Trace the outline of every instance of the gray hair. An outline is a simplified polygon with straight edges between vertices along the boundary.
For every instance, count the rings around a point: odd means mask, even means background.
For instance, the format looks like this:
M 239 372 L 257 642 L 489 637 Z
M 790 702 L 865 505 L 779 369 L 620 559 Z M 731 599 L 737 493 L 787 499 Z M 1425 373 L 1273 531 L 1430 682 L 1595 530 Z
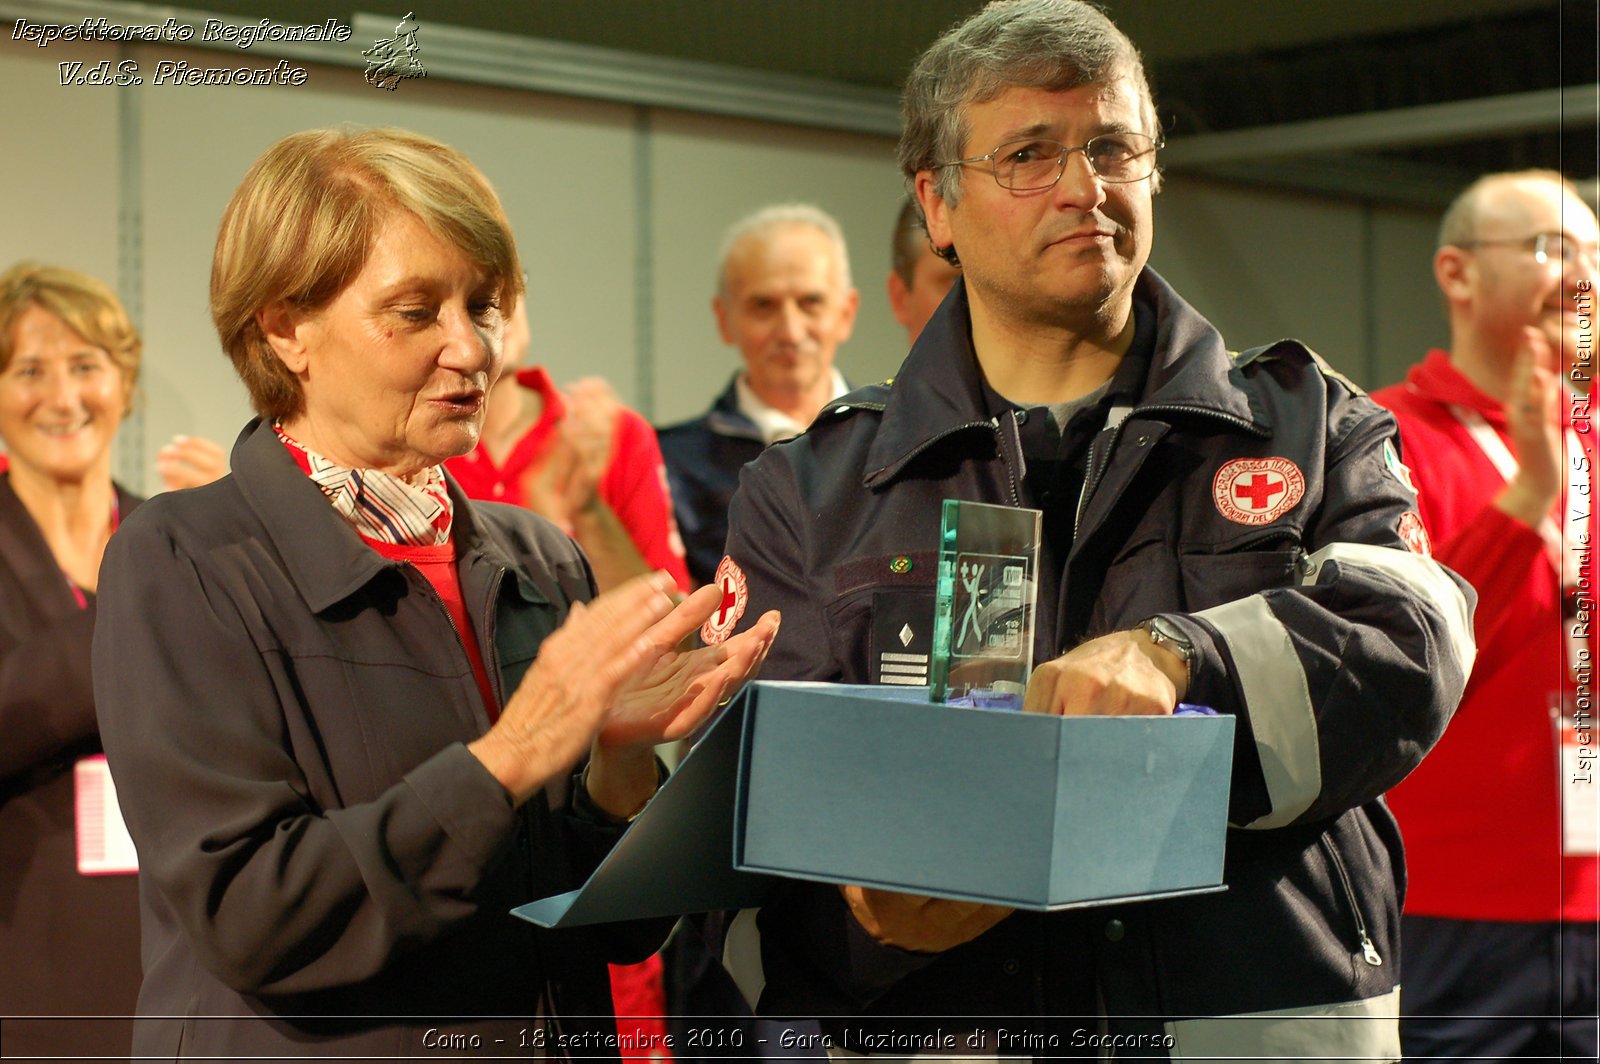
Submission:
M 1511 182 L 1528 180 L 1545 181 L 1559 186 L 1575 198 L 1582 199 L 1575 185 L 1558 171 L 1546 169 L 1529 169 L 1520 171 L 1500 172 L 1480 176 L 1457 195 L 1442 217 L 1438 237 L 1438 247 L 1460 246 L 1476 238 L 1483 211 L 1486 194 L 1495 187 Z
M 1140 91 L 1145 134 L 1159 139 L 1159 129 L 1152 96 L 1138 49 L 1102 11 L 1080 0 L 993 0 L 979 12 L 945 33 L 921 56 L 906 83 L 902 103 L 902 135 L 896 156 L 909 187 L 919 171 L 959 158 L 969 130 L 963 112 L 967 105 L 994 99 L 1012 85 L 1059 91 L 1129 77 Z M 957 168 L 949 167 L 936 171 L 936 191 L 949 205 L 957 204 L 960 195 Z M 1153 191 L 1159 188 L 1159 173 L 1151 178 Z
M 764 207 L 735 222 L 726 230 L 717 257 L 717 290 L 720 295 L 727 295 L 727 264 L 734 250 L 748 238 L 791 226 L 808 226 L 822 232 L 835 247 L 842 285 L 846 289 L 851 287 L 851 274 L 847 247 L 841 227 L 831 215 L 811 204 L 794 202 Z

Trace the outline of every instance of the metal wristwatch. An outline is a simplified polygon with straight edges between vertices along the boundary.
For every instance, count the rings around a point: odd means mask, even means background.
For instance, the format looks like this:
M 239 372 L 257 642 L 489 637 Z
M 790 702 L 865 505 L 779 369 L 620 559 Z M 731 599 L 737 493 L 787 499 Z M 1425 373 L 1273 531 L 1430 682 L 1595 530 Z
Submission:
M 1164 648 L 1178 656 L 1183 662 L 1185 674 L 1185 693 L 1192 682 L 1193 664 L 1196 653 L 1194 646 L 1176 625 L 1161 615 L 1156 615 L 1141 622 L 1137 627 L 1144 632 L 1153 645 Z

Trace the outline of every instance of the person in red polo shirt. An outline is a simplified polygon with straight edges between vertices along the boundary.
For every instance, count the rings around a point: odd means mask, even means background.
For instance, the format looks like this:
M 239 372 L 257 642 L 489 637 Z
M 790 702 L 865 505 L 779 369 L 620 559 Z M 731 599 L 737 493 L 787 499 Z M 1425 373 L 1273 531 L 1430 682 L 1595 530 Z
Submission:
M 1409 877 L 1402 924 L 1404 971 L 1402 1043 L 1408 1060 L 1540 1056 L 1596 1059 L 1596 918 L 1600 917 L 1592 724 L 1594 571 L 1593 424 L 1586 399 L 1562 389 L 1559 374 L 1585 354 L 1592 360 L 1592 292 L 1596 269 L 1597 218 L 1557 172 L 1530 171 L 1487 175 L 1462 192 L 1443 220 L 1433 269 L 1448 306 L 1452 349 L 1431 351 L 1404 382 L 1373 394 L 1398 420 L 1405 464 L 1392 467 L 1416 482 L 1421 520 L 1411 534 L 1431 538 L 1434 557 L 1472 582 L 1480 597 L 1475 619 L 1478 657 L 1459 709 L 1437 747 L 1388 797 L 1404 836 Z
M 683 547 L 673 517 L 662 457 L 654 430 L 641 415 L 621 404 L 611 386 L 595 377 L 573 383 L 565 393 L 557 389 L 544 367 L 523 363 L 531 346 L 524 299 L 507 322 L 504 344 L 509 369 L 490 393 L 482 438 L 475 450 L 444 463 L 470 498 L 526 506 L 565 529 L 587 554 L 602 591 L 633 576 L 657 570 L 668 571 L 683 592 L 690 589 Z

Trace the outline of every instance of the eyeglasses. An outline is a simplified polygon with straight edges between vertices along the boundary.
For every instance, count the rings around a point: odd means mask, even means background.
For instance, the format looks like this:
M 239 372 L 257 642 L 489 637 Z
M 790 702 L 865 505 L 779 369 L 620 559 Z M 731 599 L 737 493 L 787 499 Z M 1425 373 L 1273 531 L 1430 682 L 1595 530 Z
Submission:
M 1536 262 L 1543 265 L 1557 260 L 1565 266 L 1575 266 L 1580 255 L 1585 256 L 1590 264 L 1600 265 L 1600 245 L 1578 241 L 1561 232 L 1543 232 L 1528 237 L 1464 241 L 1453 245 L 1465 249 L 1501 246 L 1514 247 L 1532 251 Z
M 1080 146 L 1069 146 L 1053 140 L 1025 139 L 1002 144 L 986 155 L 936 164 L 936 168 L 990 162 L 995 182 L 1009 191 L 1031 191 L 1052 187 L 1061 179 L 1069 153 L 1082 151 L 1095 175 L 1108 183 L 1128 183 L 1149 177 L 1155 171 L 1155 152 L 1164 146 L 1162 142 L 1139 133 L 1121 132 L 1098 135 Z

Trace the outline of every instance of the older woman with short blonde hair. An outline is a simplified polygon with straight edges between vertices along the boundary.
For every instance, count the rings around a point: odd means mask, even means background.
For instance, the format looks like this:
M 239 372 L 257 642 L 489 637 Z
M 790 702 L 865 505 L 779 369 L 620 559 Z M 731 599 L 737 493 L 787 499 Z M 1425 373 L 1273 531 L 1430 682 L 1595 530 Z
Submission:
M 509 226 L 487 179 L 453 148 L 402 130 L 303 132 L 273 145 L 249 171 L 223 215 L 213 266 L 212 309 L 220 337 L 260 413 L 235 444 L 229 478 L 147 503 L 108 556 L 94 668 L 108 755 L 148 883 L 142 901 L 147 965 L 134 1051 L 151 1057 L 426 1053 L 442 1033 L 520 1053 L 555 1045 L 557 1028 L 615 1046 L 604 962 L 640 958 L 660 942 L 646 927 L 552 935 L 512 919 L 507 910 L 534 897 L 576 888 L 661 782 L 653 745 L 689 733 L 756 667 L 778 625 L 771 614 L 743 642 L 681 653 L 674 650 L 720 603 L 716 588 L 673 606 L 664 574 L 640 578 L 597 598 L 589 565 L 568 537 L 527 511 L 466 501 L 440 463 L 477 445 L 487 391 L 501 369 L 504 310 L 519 293 L 521 272 Z

